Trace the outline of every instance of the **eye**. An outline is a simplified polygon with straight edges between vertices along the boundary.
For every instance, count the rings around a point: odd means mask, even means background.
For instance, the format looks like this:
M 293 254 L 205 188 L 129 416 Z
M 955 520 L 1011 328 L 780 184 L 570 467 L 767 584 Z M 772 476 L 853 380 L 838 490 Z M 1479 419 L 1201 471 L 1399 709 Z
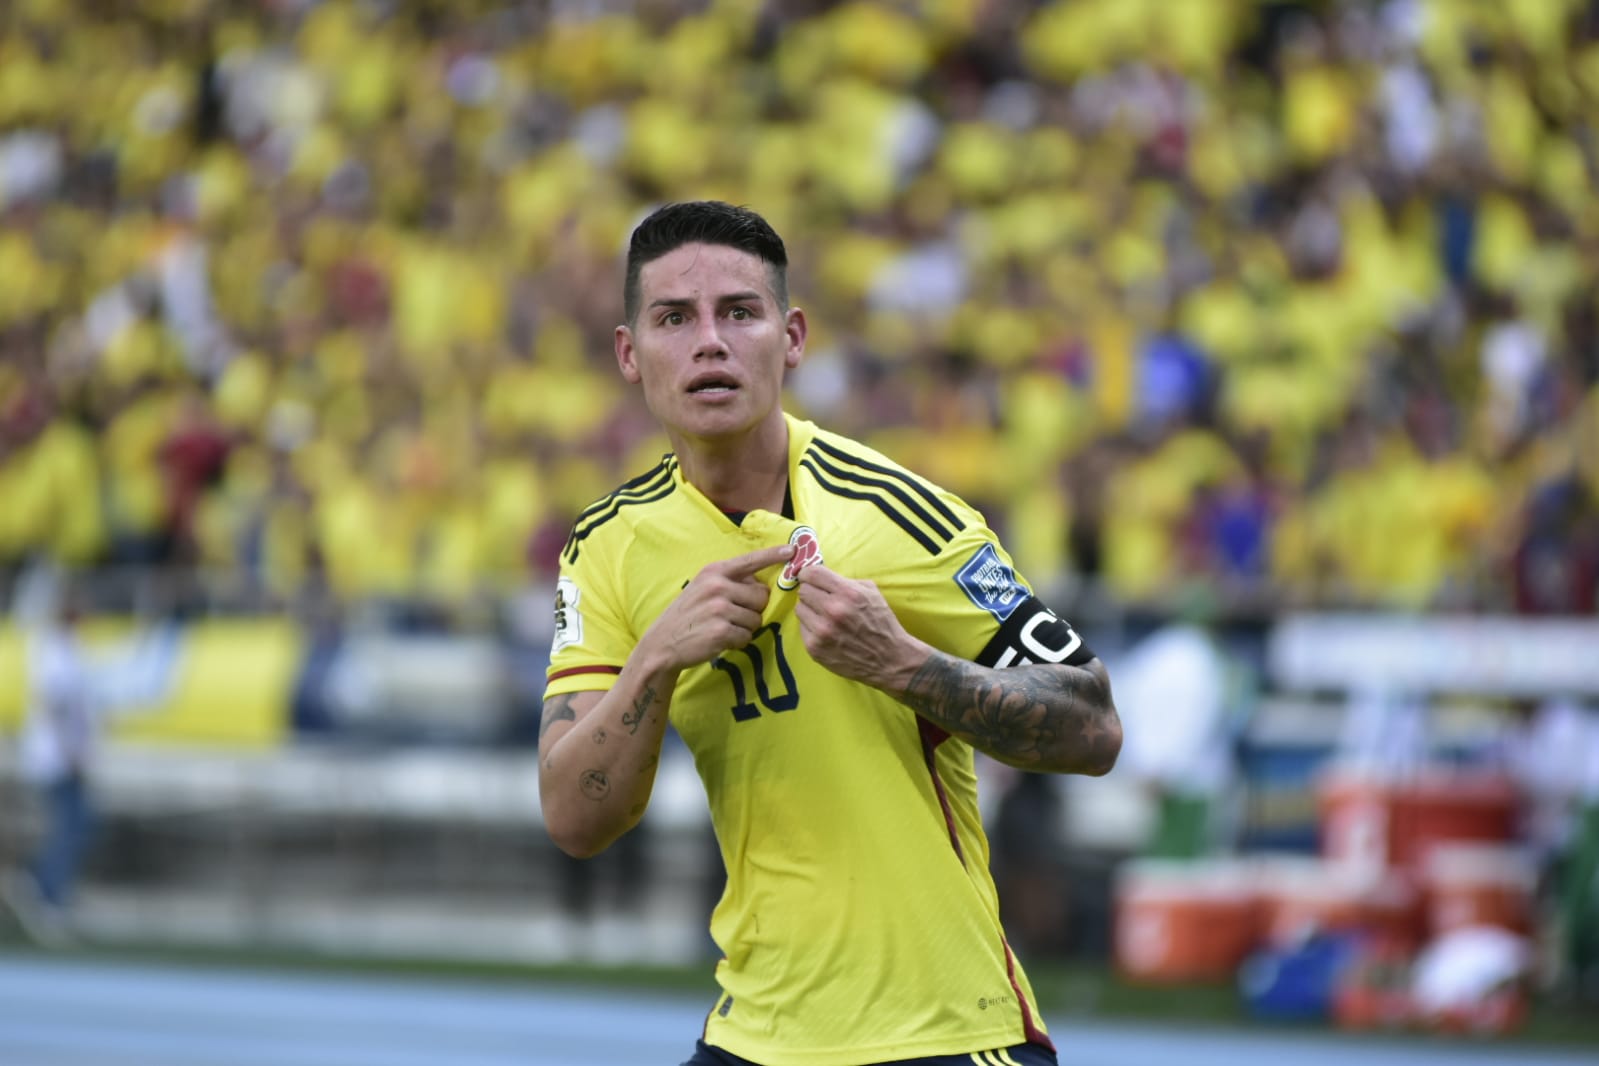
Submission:
M 745 320 L 752 317 L 752 312 L 748 307 L 740 306 L 736 306 L 730 310 L 730 317 L 736 320 Z
M 680 311 L 670 311 L 660 318 L 663 325 L 673 326 L 681 324 L 684 320 L 684 314 Z

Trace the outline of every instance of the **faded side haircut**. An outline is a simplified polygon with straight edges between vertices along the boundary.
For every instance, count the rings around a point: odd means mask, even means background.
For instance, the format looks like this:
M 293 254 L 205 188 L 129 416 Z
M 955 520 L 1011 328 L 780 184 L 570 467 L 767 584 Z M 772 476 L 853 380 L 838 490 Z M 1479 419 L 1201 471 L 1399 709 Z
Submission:
M 766 220 L 750 209 L 718 201 L 692 201 L 668 204 L 652 212 L 632 233 L 627 258 L 624 288 L 624 312 L 628 325 L 635 324 L 641 298 L 639 273 L 646 264 L 686 244 L 699 243 L 731 247 L 758 257 L 767 265 L 770 283 L 780 307 L 786 311 L 788 304 L 786 279 L 787 257 L 784 242 Z

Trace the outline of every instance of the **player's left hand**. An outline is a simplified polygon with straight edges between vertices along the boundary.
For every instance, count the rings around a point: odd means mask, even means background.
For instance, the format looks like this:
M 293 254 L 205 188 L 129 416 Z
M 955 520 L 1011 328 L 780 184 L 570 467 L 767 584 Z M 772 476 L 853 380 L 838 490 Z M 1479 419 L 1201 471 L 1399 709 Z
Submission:
M 805 645 L 813 660 L 838 675 L 891 691 L 902 687 L 925 657 L 928 649 L 906 631 L 873 581 L 849 579 L 816 562 L 800 571 L 798 600 L 794 608 Z

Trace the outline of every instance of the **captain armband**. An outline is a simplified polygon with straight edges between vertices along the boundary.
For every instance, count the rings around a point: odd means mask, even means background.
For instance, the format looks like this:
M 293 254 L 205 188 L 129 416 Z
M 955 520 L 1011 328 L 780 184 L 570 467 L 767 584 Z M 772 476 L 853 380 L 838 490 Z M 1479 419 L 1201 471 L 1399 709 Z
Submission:
M 1035 596 L 1029 596 L 1011 612 L 975 661 L 982 666 L 1001 668 L 1038 663 L 1063 663 L 1074 666 L 1083 665 L 1096 657 L 1094 652 L 1071 626 L 1061 619 Z

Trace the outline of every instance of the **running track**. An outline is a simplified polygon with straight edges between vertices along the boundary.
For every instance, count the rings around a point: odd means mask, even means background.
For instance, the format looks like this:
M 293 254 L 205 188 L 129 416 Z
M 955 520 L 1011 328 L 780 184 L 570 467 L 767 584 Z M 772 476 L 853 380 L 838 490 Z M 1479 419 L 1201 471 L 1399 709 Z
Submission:
M 308 975 L 240 969 L 193 969 L 0 953 L 0 1064 L 7 1066 L 675 1066 L 688 1054 L 706 1006 L 696 1001 L 627 992 L 553 990 L 537 986 L 399 977 Z M 1518 1046 L 1345 1039 L 1281 1032 L 1199 1030 L 1060 1020 L 1053 1024 L 1063 1064 L 1131 1066 L 1342 1066 L 1355 1061 L 1364 1066 L 1571 1066 L 1599 1061 L 1593 1051 L 1533 1049 Z

